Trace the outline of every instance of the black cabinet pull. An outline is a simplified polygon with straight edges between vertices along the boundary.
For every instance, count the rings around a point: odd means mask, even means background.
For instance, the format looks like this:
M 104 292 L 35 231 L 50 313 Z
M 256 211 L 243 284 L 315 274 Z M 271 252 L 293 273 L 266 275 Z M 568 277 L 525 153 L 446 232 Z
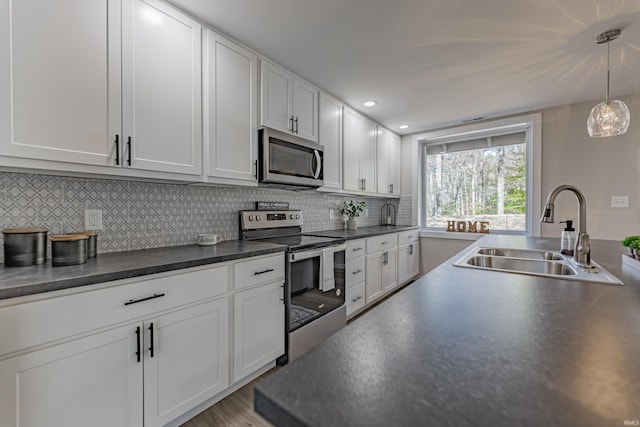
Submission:
M 362 298 L 362 296 L 358 296 L 358 297 L 352 299 L 353 302 L 356 302 Z
M 139 325 L 136 329 L 136 344 L 137 352 L 136 350 L 137 363 L 141 363 L 141 329 Z
M 119 148 L 119 135 L 116 135 L 114 143 L 116 148 L 115 147 L 116 154 L 115 163 L 118 167 L 120 165 Z
M 165 296 L 165 293 L 162 293 L 158 294 L 154 294 L 151 296 L 135 300 L 132 299 L 124 303 L 125 306 L 138 303 L 149 300 L 159 298 Z
M 354 270 L 352 274 L 355 275 L 361 273 L 362 271 L 363 270 L 359 269 L 355 271 Z
M 364 249 L 361 247 L 356 247 L 358 248 L 353 248 L 352 251 L 358 251 Z
M 413 245 L 412 243 L 409 247 L 409 254 L 412 255 L 413 255 Z
M 128 152 L 127 165 L 130 166 L 131 166 L 132 147 L 132 140 L 130 136 L 129 135 L 127 142 Z
M 267 273 L 272 272 L 275 270 L 271 268 L 267 269 L 262 271 L 254 272 L 254 275 L 258 275 Z
M 296 134 L 300 133 L 298 131 L 299 128 L 298 127 L 298 117 L 296 116 L 294 121 L 295 125 L 295 132 Z
M 152 322 L 149 327 L 150 335 L 150 345 L 149 349 L 150 353 L 150 358 L 153 358 L 154 356 L 154 326 L 153 322 Z
M 254 163 L 254 176 L 257 180 L 258 178 L 258 160 L 255 160 Z
M 290 126 L 290 130 L 293 134 L 294 132 L 294 117 L 295 116 L 291 115 L 289 120 L 291 125 Z

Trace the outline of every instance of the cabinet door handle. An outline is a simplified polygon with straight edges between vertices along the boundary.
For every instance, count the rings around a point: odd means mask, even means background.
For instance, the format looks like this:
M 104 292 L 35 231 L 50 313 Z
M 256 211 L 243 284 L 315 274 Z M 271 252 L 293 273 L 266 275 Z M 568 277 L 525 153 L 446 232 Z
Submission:
M 154 293 L 153 295 L 135 300 L 131 299 L 123 304 L 125 305 L 125 306 L 138 303 L 149 300 L 159 298 L 165 296 L 165 293 L 156 294 Z
M 383 255 L 383 265 L 387 265 L 388 263 L 388 252 L 385 252 Z
M 137 363 L 141 363 L 141 329 L 139 325 L 136 329 L 136 346 L 137 350 L 136 351 Z
M 298 117 L 296 116 L 294 121 L 295 125 L 295 132 L 296 134 L 300 133 L 297 131 L 299 130 L 298 125 Z
M 290 123 L 290 130 L 293 134 L 294 132 L 294 117 L 292 114 L 289 119 Z
M 132 139 L 129 135 L 127 142 L 128 152 L 127 165 L 130 166 L 131 166 L 132 147 Z
M 352 299 L 353 302 L 357 302 L 358 300 L 362 299 L 362 296 L 358 296 L 358 297 Z
M 282 292 L 281 302 L 285 303 L 284 297 L 285 293 L 285 286 L 284 282 L 281 286 Z
M 116 135 L 114 143 L 115 143 L 115 147 L 116 155 L 115 162 L 116 166 L 119 166 L 120 164 L 119 149 L 120 151 L 119 144 L 119 135 Z
M 356 247 L 358 248 L 353 248 L 352 251 L 358 251 L 364 249 L 361 247 Z
M 393 191 L 393 184 L 390 184 L 390 192 L 392 195 Z
M 361 273 L 362 271 L 363 270 L 359 269 L 355 271 L 354 270 L 352 274 L 355 275 Z
M 150 358 L 153 358 L 154 356 L 154 326 L 153 322 L 151 322 L 149 327 L 150 335 L 150 345 L 149 349 L 150 353 Z
M 252 163 L 254 163 L 254 175 L 255 179 L 258 179 L 258 160 L 256 160 Z
M 366 191 L 366 178 L 363 178 L 363 191 Z
M 273 268 L 269 268 L 261 271 L 255 272 L 254 271 L 254 275 L 258 275 L 267 273 L 275 271 L 274 270 Z
M 412 255 L 413 255 L 413 245 L 412 243 L 409 247 L 409 254 Z

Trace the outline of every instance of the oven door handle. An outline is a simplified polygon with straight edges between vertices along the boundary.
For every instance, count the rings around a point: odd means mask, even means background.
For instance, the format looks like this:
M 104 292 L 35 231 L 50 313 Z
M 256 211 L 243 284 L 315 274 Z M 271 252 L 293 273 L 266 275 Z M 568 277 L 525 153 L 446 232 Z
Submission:
M 314 179 L 318 179 L 320 175 L 321 171 L 322 163 L 321 157 L 318 150 L 314 150 L 314 154 L 316 162 L 316 168 L 314 173 L 313 174 Z
M 320 256 L 321 257 L 324 249 L 332 249 L 334 253 L 346 250 L 346 242 L 338 245 L 316 250 L 304 251 L 296 252 L 289 254 L 289 262 L 295 262 L 300 261 L 311 258 Z

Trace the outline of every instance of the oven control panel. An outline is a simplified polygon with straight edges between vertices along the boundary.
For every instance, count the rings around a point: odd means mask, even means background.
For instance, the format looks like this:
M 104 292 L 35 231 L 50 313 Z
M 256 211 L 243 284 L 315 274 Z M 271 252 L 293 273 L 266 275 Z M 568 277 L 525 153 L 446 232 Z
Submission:
M 242 229 L 245 230 L 253 229 L 274 228 L 282 227 L 299 226 L 303 226 L 303 220 L 302 211 L 298 210 L 274 211 L 269 211 L 262 210 L 258 211 L 241 211 Z

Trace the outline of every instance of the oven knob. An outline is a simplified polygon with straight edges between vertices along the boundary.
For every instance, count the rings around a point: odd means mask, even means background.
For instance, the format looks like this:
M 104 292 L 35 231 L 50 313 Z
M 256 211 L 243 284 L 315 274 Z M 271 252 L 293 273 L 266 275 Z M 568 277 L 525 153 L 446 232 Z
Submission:
M 291 219 L 295 219 L 295 215 L 293 214 L 291 214 L 290 217 Z
M 254 217 L 255 216 L 251 215 L 248 217 L 249 221 L 254 221 Z
M 336 289 L 336 296 L 340 297 L 339 296 L 341 295 L 341 289 L 337 288 L 339 289 Z
M 261 221 L 261 216 L 259 215 L 257 215 L 256 218 L 257 221 Z

